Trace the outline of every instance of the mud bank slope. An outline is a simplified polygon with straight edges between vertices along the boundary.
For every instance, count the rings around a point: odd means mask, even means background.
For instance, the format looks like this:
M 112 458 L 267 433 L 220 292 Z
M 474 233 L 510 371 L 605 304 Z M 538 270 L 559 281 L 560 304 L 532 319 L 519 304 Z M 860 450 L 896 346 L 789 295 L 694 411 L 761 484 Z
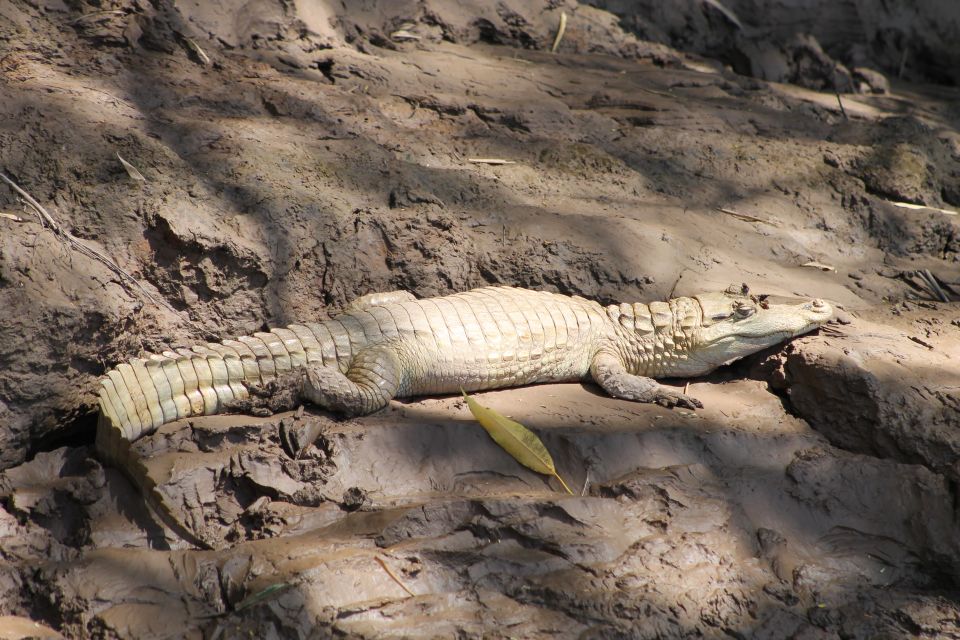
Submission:
M 952 87 L 893 82 L 889 93 L 836 95 L 736 74 L 720 62 L 639 39 L 615 14 L 569 1 L 366 3 L 344 10 L 319 3 L 139 3 L 120 0 L 101 6 L 14 1 L 0 10 L 0 167 L 81 241 L 109 255 L 144 288 L 68 248 L 4 187 L 0 196 L 0 376 L 0 635 L 18 633 L 31 618 L 69 637 L 132 637 L 266 635 L 597 637 L 875 637 L 886 634 L 960 638 L 957 487 L 960 475 L 960 314 L 957 302 L 936 301 L 916 270 L 927 270 L 953 300 L 960 289 L 958 217 L 941 212 L 960 206 L 960 92 Z M 363 292 L 404 288 L 424 297 L 496 282 L 612 300 L 646 300 L 721 288 L 735 281 L 770 294 L 825 297 L 844 307 L 838 324 L 690 385 L 707 407 L 695 413 L 631 405 L 576 385 L 484 393 L 483 401 L 537 429 L 580 494 L 570 498 L 501 454 L 452 398 L 395 403 L 383 414 L 344 423 L 313 410 L 261 419 L 233 415 L 173 424 L 137 444 L 138 454 L 183 521 L 213 549 L 198 551 L 162 526 L 119 471 L 102 465 L 91 450 L 97 375 L 126 358 L 330 314 Z M 549 54 L 562 11 L 569 19 L 556 54 Z M 146 178 L 134 181 L 117 154 Z

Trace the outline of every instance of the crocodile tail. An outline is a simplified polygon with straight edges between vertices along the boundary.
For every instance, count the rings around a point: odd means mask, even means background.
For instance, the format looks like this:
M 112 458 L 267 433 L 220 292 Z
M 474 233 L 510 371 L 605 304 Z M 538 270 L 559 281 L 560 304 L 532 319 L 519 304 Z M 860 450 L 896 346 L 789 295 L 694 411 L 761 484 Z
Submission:
M 120 441 L 132 442 L 169 422 L 193 416 L 212 415 L 222 411 L 227 403 L 249 397 L 245 383 L 266 384 L 285 372 L 301 368 L 308 363 L 333 364 L 337 362 L 336 349 L 331 332 L 322 325 L 293 325 L 231 340 L 170 351 L 120 364 L 102 377 L 99 397 L 100 415 L 97 439 L 98 449 L 111 460 Z

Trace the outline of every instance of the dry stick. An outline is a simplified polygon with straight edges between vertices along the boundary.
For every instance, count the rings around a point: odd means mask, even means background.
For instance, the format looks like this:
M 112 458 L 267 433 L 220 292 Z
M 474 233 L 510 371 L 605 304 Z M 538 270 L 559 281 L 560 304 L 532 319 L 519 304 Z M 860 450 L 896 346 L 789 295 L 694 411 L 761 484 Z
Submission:
M 652 94 L 666 97 L 670 98 L 674 98 L 674 95 L 666 92 L 656 90 L 643 87 L 637 87 L 641 90 Z
M 767 224 L 771 226 L 777 226 L 776 224 L 768 220 L 750 215 L 738 212 L 727 208 L 717 207 L 716 210 L 723 213 L 739 218 L 746 221 L 757 222 Z
M 835 90 L 835 95 L 841 112 L 845 120 L 849 119 L 844 107 L 840 96 L 839 91 Z
M 2 172 L 0 172 L 0 178 L 19 194 L 35 211 L 43 226 L 51 228 L 56 235 L 64 240 L 81 254 L 102 263 L 121 279 L 121 286 L 125 282 L 131 283 L 148 301 L 159 307 L 163 307 L 179 317 L 177 311 L 168 303 L 162 299 L 158 299 L 145 289 L 136 278 L 120 267 L 109 257 L 98 251 L 84 244 L 60 225 L 43 206 Z M 189 320 L 185 320 L 189 325 L 207 335 L 216 336 L 210 332 Z M 128 291 L 135 292 L 126 287 Z
M 374 556 L 374 558 L 391 578 L 408 594 L 412 597 L 416 596 L 399 578 L 390 568 L 380 556 Z
M 848 333 L 840 329 L 835 325 L 830 324 L 830 325 L 820 325 L 819 332 L 823 334 L 838 337 L 844 337 L 848 335 Z
M 496 165 L 507 165 L 516 164 L 516 161 L 498 158 L 468 158 L 468 162 L 477 164 Z
M 925 205 L 919 205 L 905 202 L 887 201 L 892 205 L 900 208 L 904 208 L 914 210 L 929 210 L 948 215 L 958 215 L 958 212 L 941 208 L 933 207 Z
M 117 265 L 112 259 L 98 251 L 85 245 L 61 226 L 41 204 L 3 173 L 0 171 L 0 177 L 12 188 L 37 212 L 42 224 L 51 228 L 56 235 L 60 237 L 82 254 L 98 261 L 106 266 L 119 277 L 135 285 L 146 298 L 155 305 L 162 306 L 175 313 L 175 309 L 164 301 L 157 300 L 154 296 L 141 285 L 137 279 Z
M 914 342 L 931 350 L 935 350 L 935 346 L 923 340 L 918 337 L 912 336 L 908 336 L 908 340 L 909 339 Z
M 937 280 L 930 270 L 925 269 L 918 272 L 918 273 L 932 291 L 944 302 L 948 302 L 951 300 L 942 288 Z

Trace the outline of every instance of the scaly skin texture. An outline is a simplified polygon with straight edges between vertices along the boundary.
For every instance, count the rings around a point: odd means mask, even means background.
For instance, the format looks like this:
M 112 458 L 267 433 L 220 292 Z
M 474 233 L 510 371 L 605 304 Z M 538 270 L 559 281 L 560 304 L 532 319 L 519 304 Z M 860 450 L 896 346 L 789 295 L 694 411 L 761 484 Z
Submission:
M 316 404 L 350 415 L 370 413 L 384 407 L 391 398 L 500 388 L 539 383 L 593 380 L 614 397 L 673 406 L 700 407 L 698 400 L 655 382 L 652 378 L 703 375 L 721 365 L 813 329 L 832 317 L 832 307 L 818 299 L 794 305 L 774 305 L 747 294 L 746 288 L 660 302 L 603 306 L 583 298 L 507 287 L 488 287 L 449 296 L 418 300 L 405 291 L 371 294 L 352 302 L 341 315 L 322 323 L 293 324 L 286 328 L 131 361 L 110 370 L 101 383 L 98 446 L 107 456 L 165 423 L 190 416 L 215 414 L 231 401 L 248 398 L 247 384 L 265 384 L 285 371 L 304 370 L 303 396 Z

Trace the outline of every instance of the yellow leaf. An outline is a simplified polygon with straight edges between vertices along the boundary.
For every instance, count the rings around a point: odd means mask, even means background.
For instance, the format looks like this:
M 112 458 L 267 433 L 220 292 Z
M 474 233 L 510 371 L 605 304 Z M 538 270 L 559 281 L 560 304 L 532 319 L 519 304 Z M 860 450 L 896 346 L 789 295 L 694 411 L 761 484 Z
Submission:
M 519 423 L 510 419 L 487 407 L 482 406 L 461 389 L 471 412 L 476 419 L 485 429 L 493 440 L 520 463 L 535 472 L 556 477 L 567 492 L 572 495 L 573 493 L 557 472 L 552 457 L 540 439 L 531 431 Z

